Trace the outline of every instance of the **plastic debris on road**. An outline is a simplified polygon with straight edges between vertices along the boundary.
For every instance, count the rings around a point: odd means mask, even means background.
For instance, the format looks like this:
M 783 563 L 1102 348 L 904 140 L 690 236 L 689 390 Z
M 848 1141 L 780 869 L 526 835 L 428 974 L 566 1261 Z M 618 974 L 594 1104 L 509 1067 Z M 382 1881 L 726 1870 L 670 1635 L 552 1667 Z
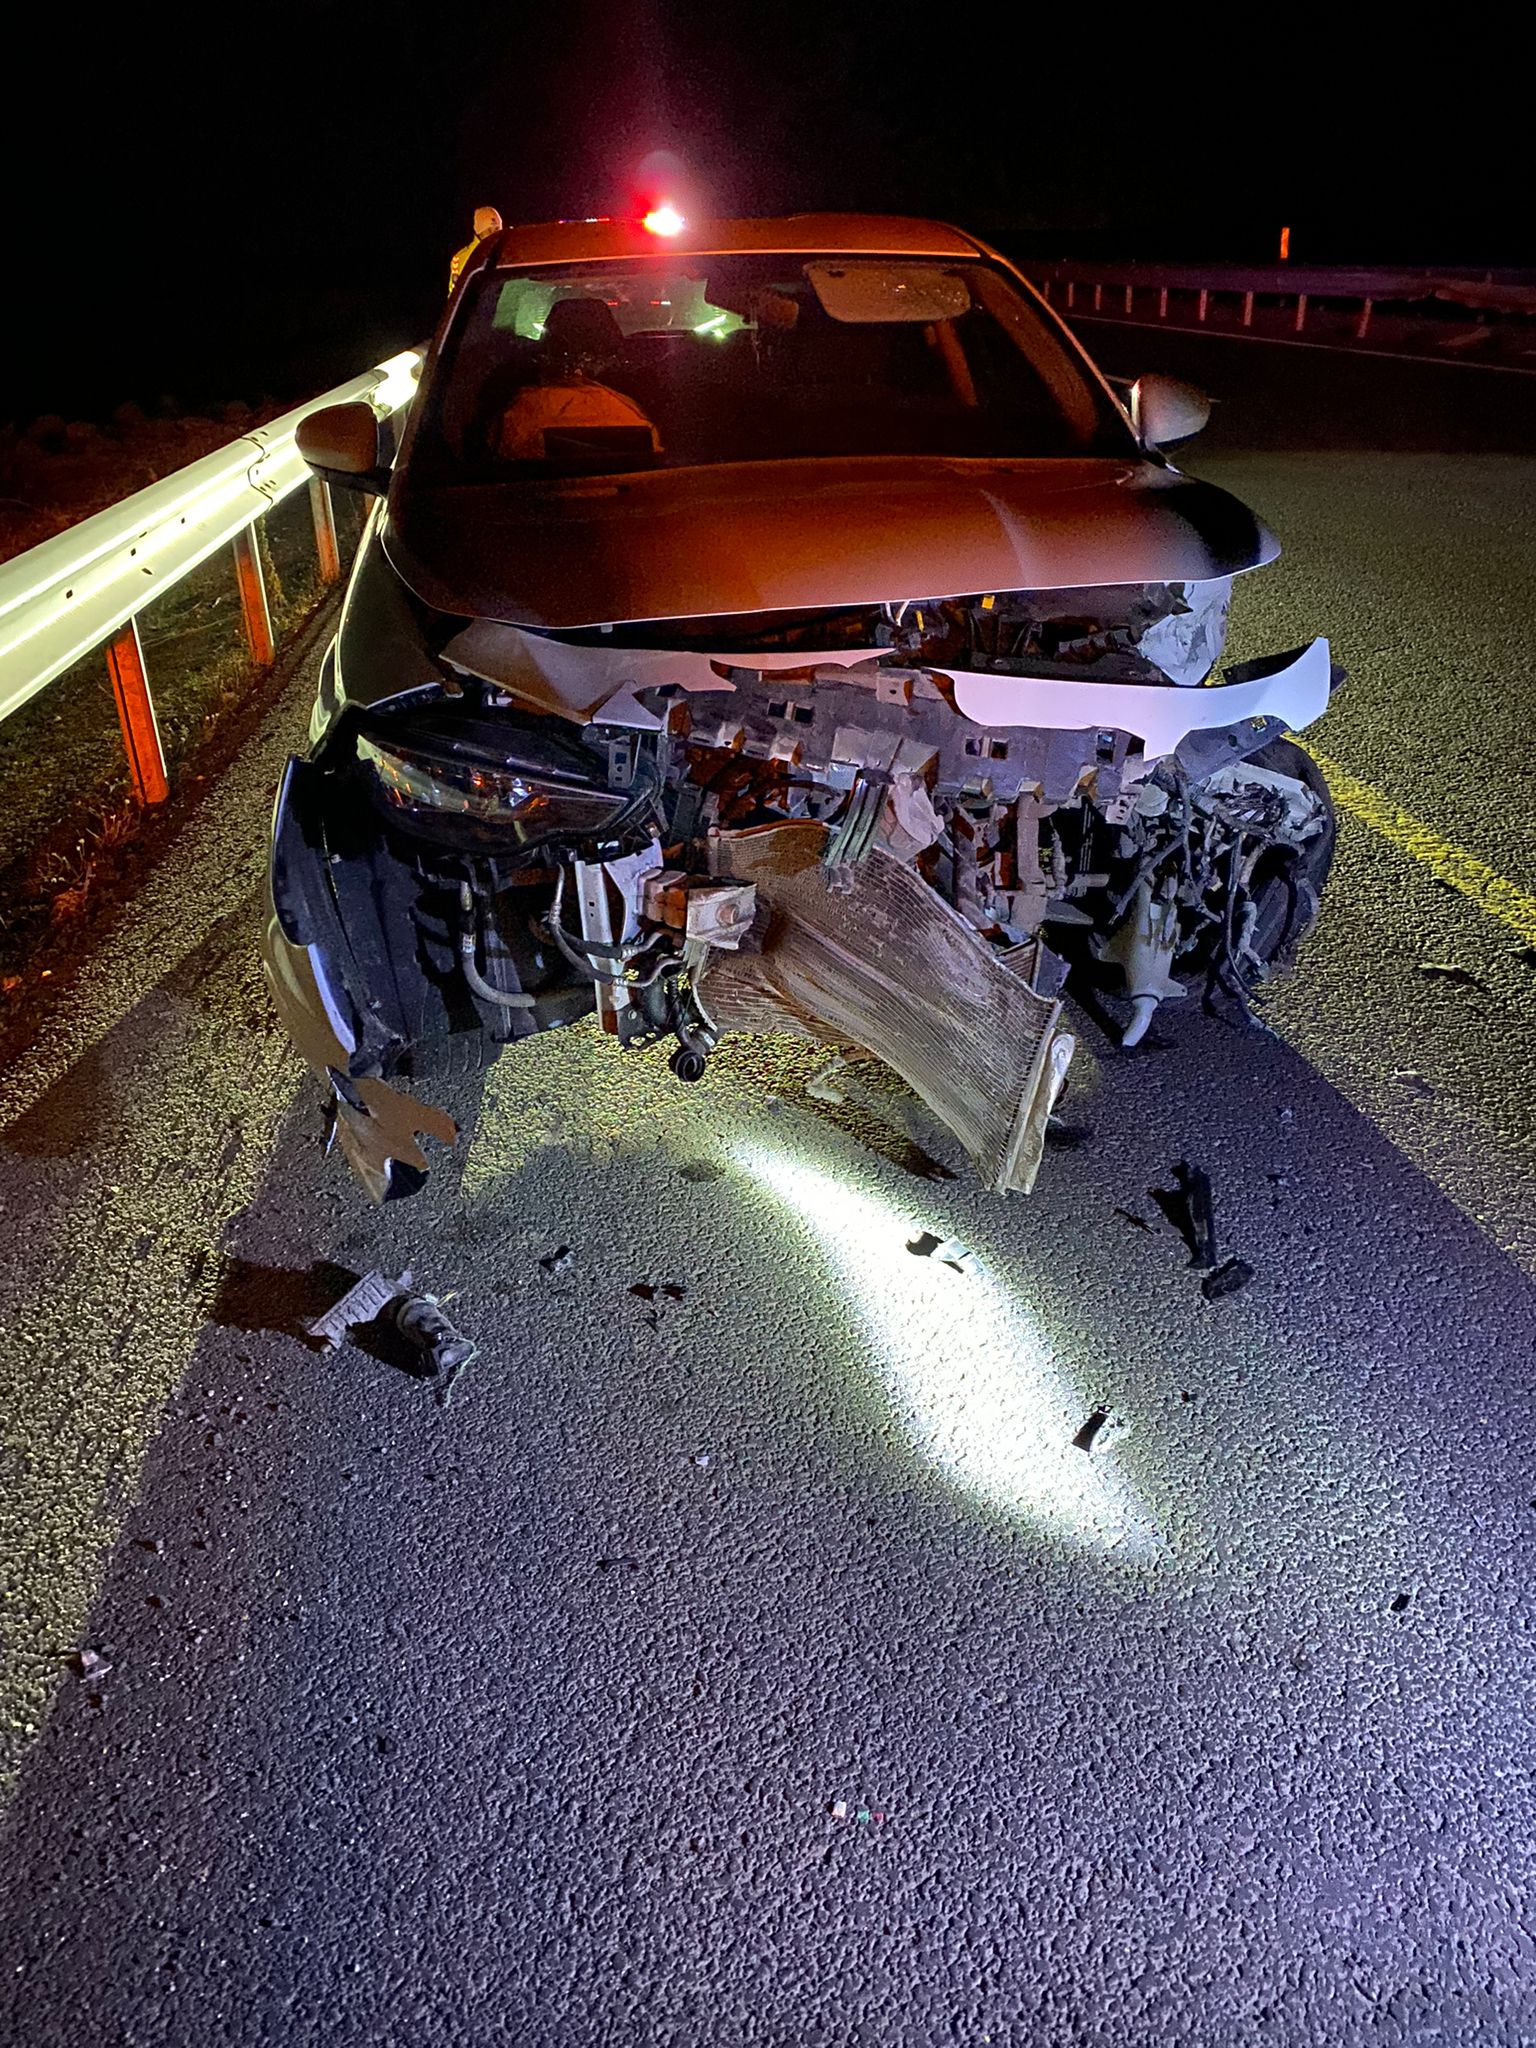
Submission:
M 974 1251 L 958 1239 L 943 1239 L 932 1231 L 924 1230 L 908 1240 L 906 1246 L 907 1251 L 917 1257 L 935 1258 L 963 1275 L 979 1272 L 979 1261 Z
M 447 1406 L 454 1384 L 466 1365 L 477 1355 L 478 1345 L 460 1332 L 447 1315 L 439 1297 L 417 1290 L 408 1268 L 393 1282 L 375 1269 L 363 1277 L 327 1311 L 308 1325 L 308 1334 L 320 1341 L 327 1352 L 336 1350 L 353 1327 L 388 1321 L 411 1348 L 423 1355 L 430 1376 L 436 1381 L 438 1405 Z
M 1191 1252 L 1190 1265 L 1198 1269 L 1212 1268 L 1217 1264 L 1217 1243 L 1212 1186 L 1208 1174 L 1182 1159 L 1175 1167 L 1173 1190 L 1153 1190 L 1154 1198 L 1184 1238 Z
M 350 1328 L 377 1320 L 400 1294 L 409 1288 L 411 1277 L 409 1271 L 393 1282 L 376 1270 L 365 1275 L 329 1309 L 307 1326 L 308 1334 L 319 1340 L 327 1351 L 335 1350 L 344 1340 Z
M 1486 984 L 1472 970 L 1457 962 L 1421 961 L 1419 965 L 1419 973 L 1427 979 L 1437 980 L 1478 990 L 1486 990 Z
M 877 1827 L 883 1825 L 886 1818 L 885 1812 L 847 1799 L 840 1798 L 832 1801 L 829 1810 L 833 1818 L 841 1820 L 851 1820 L 860 1825 Z
M 1100 1434 L 1110 1419 L 1110 1412 L 1103 1408 L 1096 1408 L 1089 1415 L 1072 1439 L 1073 1447 L 1090 1454 Z
M 1203 1277 L 1200 1290 L 1207 1301 L 1214 1301 L 1231 1296 L 1247 1286 L 1255 1276 L 1254 1268 L 1240 1257 L 1231 1257 L 1220 1266 Z

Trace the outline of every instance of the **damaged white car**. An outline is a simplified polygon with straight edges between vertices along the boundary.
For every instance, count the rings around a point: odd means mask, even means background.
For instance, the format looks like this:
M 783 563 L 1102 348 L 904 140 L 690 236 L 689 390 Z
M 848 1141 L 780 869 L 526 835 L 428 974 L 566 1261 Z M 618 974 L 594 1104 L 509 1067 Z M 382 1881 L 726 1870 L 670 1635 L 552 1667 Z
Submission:
M 328 482 L 377 494 L 315 708 L 311 751 L 288 765 L 274 824 L 267 962 L 285 1022 L 329 1089 L 342 1148 L 376 1199 L 410 1193 L 428 1168 L 421 1137 L 454 1137 L 430 1084 L 593 1010 L 623 1048 L 667 1042 L 679 1081 L 697 1080 L 725 1032 L 786 1029 L 869 1050 L 890 1064 L 958 1135 L 990 1188 L 1028 1189 L 1072 1049 L 1059 998 L 1070 973 L 1136 1043 L 1159 1004 L 1191 993 L 1241 1006 L 1311 926 L 1335 841 L 1328 795 L 1314 764 L 1285 737 L 1322 713 L 1336 678 L 1325 641 L 1220 671 L 1232 579 L 1275 559 L 1277 542 L 1240 502 L 1173 469 L 1160 450 L 1199 430 L 1206 402 L 1168 379 L 1143 378 L 1123 405 L 1049 307 L 1005 261 L 963 232 L 918 220 L 822 216 L 706 225 L 664 239 L 635 221 L 511 228 L 480 246 L 434 338 L 398 457 L 367 406 L 327 408 L 299 430 L 305 459 Z

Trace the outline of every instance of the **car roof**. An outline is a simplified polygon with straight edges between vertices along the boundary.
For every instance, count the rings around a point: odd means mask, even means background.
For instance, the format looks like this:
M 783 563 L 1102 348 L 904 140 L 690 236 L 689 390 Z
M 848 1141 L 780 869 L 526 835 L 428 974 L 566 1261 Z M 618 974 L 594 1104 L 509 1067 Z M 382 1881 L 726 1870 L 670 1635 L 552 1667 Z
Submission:
M 793 253 L 906 256 L 973 259 L 982 253 L 974 240 L 953 227 L 928 220 L 882 215 L 817 213 L 767 219 L 690 222 L 675 236 L 661 237 L 645 229 L 639 219 L 603 219 L 514 226 L 503 230 L 488 253 L 488 262 L 500 269 L 664 254 Z

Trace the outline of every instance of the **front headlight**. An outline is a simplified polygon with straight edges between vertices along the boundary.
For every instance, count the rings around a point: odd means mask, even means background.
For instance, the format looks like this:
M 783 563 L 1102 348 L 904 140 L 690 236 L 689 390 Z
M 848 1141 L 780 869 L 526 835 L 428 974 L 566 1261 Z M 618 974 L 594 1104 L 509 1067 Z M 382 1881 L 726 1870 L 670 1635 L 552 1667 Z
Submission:
M 617 820 L 632 800 L 628 792 L 608 790 L 543 770 L 491 762 L 484 758 L 426 751 L 358 735 L 357 759 L 370 771 L 376 796 L 403 827 L 415 827 L 438 839 L 466 838 L 488 848 L 529 845 L 557 836 L 589 837 L 600 834 Z

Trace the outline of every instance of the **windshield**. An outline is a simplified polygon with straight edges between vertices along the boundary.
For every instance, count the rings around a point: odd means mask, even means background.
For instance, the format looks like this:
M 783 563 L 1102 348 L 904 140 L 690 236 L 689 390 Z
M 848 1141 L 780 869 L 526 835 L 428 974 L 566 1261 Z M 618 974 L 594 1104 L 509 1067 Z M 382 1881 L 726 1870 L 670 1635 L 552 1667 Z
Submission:
M 486 482 L 711 464 L 848 456 L 1037 457 L 1129 453 L 1128 431 L 1101 386 L 1029 299 L 990 264 L 873 257 L 672 255 L 648 260 L 482 273 L 473 281 L 450 332 L 410 467 L 422 483 Z

